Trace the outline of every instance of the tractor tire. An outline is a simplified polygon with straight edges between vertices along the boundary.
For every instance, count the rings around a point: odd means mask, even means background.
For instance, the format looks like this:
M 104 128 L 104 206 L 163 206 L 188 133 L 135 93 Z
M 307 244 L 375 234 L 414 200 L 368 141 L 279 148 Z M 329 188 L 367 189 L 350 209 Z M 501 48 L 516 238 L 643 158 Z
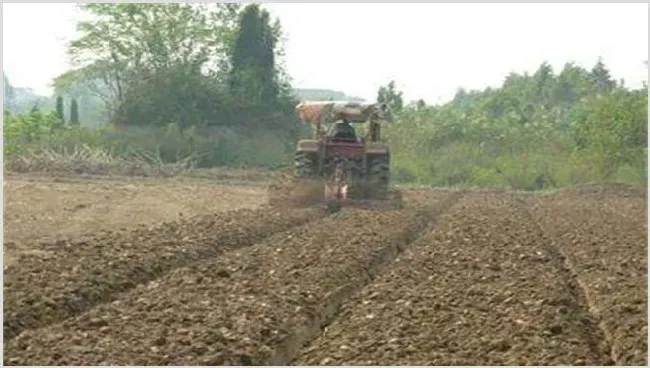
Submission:
M 389 163 L 387 158 L 378 158 L 371 161 L 368 172 L 369 183 L 371 187 L 373 192 L 377 195 L 382 195 L 386 194 L 389 190 L 390 176 L 390 168 Z
M 314 175 L 314 169 L 315 163 L 313 159 L 310 154 L 303 152 L 298 152 L 295 154 L 294 163 L 295 175 L 297 178 L 304 179 L 312 178 Z

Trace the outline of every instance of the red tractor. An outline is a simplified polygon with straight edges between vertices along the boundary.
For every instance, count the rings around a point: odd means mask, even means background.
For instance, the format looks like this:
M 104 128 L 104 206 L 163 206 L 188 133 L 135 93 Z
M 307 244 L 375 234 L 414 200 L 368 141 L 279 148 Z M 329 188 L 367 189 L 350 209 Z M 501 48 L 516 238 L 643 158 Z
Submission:
M 388 143 L 381 140 L 380 129 L 382 123 L 390 123 L 394 120 L 386 104 L 364 104 L 353 102 L 342 102 L 324 101 L 322 102 L 303 102 L 296 107 L 297 113 L 301 121 L 306 124 L 312 123 L 315 127 L 314 138 L 298 141 L 295 157 L 295 177 L 300 180 L 309 181 L 324 181 L 324 201 L 339 207 L 341 204 L 368 205 L 378 204 L 378 199 L 383 204 L 401 206 L 401 200 L 391 201 L 390 180 L 390 147 Z M 363 136 L 358 135 L 351 124 L 362 123 L 364 128 Z

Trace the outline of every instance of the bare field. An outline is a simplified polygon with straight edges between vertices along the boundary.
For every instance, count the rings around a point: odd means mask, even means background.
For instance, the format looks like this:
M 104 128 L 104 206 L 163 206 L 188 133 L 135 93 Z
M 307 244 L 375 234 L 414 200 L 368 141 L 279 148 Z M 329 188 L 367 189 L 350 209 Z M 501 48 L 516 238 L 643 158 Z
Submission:
M 39 176 L 18 175 L 4 178 L 4 265 L 10 264 L 20 252 L 34 252 L 30 244 L 73 238 L 105 230 L 114 231 L 128 229 L 138 225 L 152 225 L 166 221 L 175 221 L 185 217 L 243 208 L 255 208 L 267 201 L 264 191 L 260 186 L 233 186 L 216 185 L 208 179 L 200 180 L 116 179 L 105 180 L 94 178 L 85 179 L 72 177 L 50 178 Z
M 4 362 L 10 365 L 245 365 L 258 364 L 395 365 L 647 365 L 647 255 L 646 196 L 623 189 L 570 190 L 544 196 L 495 191 L 405 190 L 406 206 L 401 210 L 374 211 L 349 209 L 330 215 L 318 207 L 293 209 L 269 206 L 263 185 L 226 184 L 202 178 L 160 180 L 9 178 L 5 181 Z

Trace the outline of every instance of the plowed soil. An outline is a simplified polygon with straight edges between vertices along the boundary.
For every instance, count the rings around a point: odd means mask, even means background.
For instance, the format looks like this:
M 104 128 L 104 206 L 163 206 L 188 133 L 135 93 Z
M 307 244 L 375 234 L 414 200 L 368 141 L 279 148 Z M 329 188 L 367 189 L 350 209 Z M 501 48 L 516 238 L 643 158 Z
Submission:
M 384 211 L 347 208 L 330 215 L 320 207 L 286 208 L 224 197 L 233 201 L 221 210 L 204 200 L 195 211 L 174 201 L 167 201 L 168 214 L 148 223 L 145 215 L 129 223 L 116 221 L 117 232 L 108 231 L 117 211 L 108 204 L 100 226 L 81 227 L 60 235 L 37 231 L 31 235 L 5 228 L 23 249 L 5 269 L 4 363 L 11 365 L 239 365 L 263 364 L 390 365 L 647 364 L 647 281 L 645 198 L 624 189 L 567 191 L 552 196 L 524 195 L 506 192 L 434 190 L 405 191 L 405 209 Z M 12 219 L 60 214 L 58 206 L 25 208 L 15 205 L 17 198 L 27 198 L 14 182 Z M 213 184 L 221 194 L 247 190 L 257 199 L 266 197 L 262 190 Z M 149 182 L 153 189 L 146 202 L 163 204 L 171 193 Z M 52 203 L 65 203 L 65 184 L 51 188 Z M 186 185 L 212 190 L 188 180 L 180 183 L 160 182 L 160 186 Z M 72 230 L 72 218 L 57 223 Z M 80 192 L 90 184 L 74 182 Z M 129 185 L 145 188 L 137 180 Z
M 4 338 L 11 338 L 24 329 L 37 327 L 79 314 L 94 305 L 112 300 L 116 294 L 161 276 L 170 270 L 207 257 L 214 257 L 225 249 L 252 244 L 269 235 L 323 216 L 326 212 L 316 209 L 285 211 L 274 209 L 257 209 L 218 213 L 123 233 L 106 233 L 78 242 L 61 241 L 38 245 L 38 253 L 24 254 L 19 261 L 6 267 L 4 273 L 5 298 L 4 303 Z
M 529 222 L 513 200 L 502 196 L 472 195 L 465 198 L 440 219 L 432 232 L 411 247 L 388 271 L 356 297 L 323 335 L 307 348 L 297 363 L 304 365 L 334 364 L 340 365 L 542 365 L 607 364 L 607 347 L 601 332 L 596 328 L 572 279 L 568 277 L 559 259 L 534 223 Z
M 565 255 L 588 299 L 593 314 L 600 319 L 600 324 L 611 346 L 611 358 L 619 365 L 646 365 L 648 353 L 647 346 L 647 224 L 645 196 L 631 193 L 615 198 L 602 191 L 589 193 L 585 196 L 565 195 L 544 199 L 534 199 L 531 207 L 534 219 L 552 237 L 560 251 Z

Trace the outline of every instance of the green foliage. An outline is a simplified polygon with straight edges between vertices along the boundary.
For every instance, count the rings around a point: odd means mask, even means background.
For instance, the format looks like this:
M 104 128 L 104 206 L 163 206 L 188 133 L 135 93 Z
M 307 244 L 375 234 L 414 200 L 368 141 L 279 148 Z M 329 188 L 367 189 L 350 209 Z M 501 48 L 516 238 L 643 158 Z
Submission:
M 56 101 L 56 112 L 57 118 L 62 122 L 60 123 L 65 123 L 64 106 L 64 104 L 63 97 L 59 96 L 57 96 Z
M 147 161 L 168 164 L 190 161 L 195 168 L 206 168 L 223 166 L 234 167 L 276 167 L 289 164 L 291 156 L 284 145 L 284 141 L 276 136 L 267 134 L 247 135 L 229 128 L 202 128 L 192 127 L 182 130 L 178 124 L 170 124 L 162 128 L 144 127 L 129 127 L 124 129 L 108 128 L 102 129 L 90 128 L 68 125 L 58 129 L 52 129 L 57 120 L 55 113 L 47 115 L 37 114 L 15 118 L 5 115 L 5 159 L 10 165 L 14 160 L 23 161 L 25 155 L 30 156 L 55 153 L 63 155 L 81 149 L 102 153 L 123 161 L 146 159 Z
M 14 89 L 11 85 L 9 80 L 3 69 L 3 95 L 4 109 L 7 110 L 12 110 L 14 102 L 15 97 L 15 93 Z
M 257 5 L 250 5 L 241 10 L 238 4 L 218 4 L 206 6 L 187 4 L 89 4 L 81 7 L 93 16 L 93 20 L 79 23 L 78 28 L 81 36 L 70 44 L 69 51 L 76 68 L 63 74 L 54 81 L 57 91 L 74 98 L 90 94 L 104 102 L 109 121 L 118 126 L 130 126 L 162 128 L 170 124 L 178 124 L 182 130 L 191 127 L 235 127 L 247 130 L 271 132 L 284 139 L 292 136 L 298 122 L 293 113 L 293 92 L 279 62 L 281 54 L 281 27 L 278 21 L 272 22 L 268 12 L 260 10 Z
M 76 125 L 76 126 L 80 125 L 79 117 L 78 106 L 76 99 L 71 100 L 70 111 L 70 124 L 72 125 Z
M 268 13 L 253 5 L 246 7 L 243 13 L 237 4 L 198 5 L 176 4 L 91 4 L 81 6 L 93 19 L 78 24 L 79 38 L 70 43 L 69 52 L 75 67 L 55 79 L 56 94 L 71 99 L 69 125 L 40 136 L 39 140 L 22 145 L 25 152 L 108 152 L 124 160 L 146 156 L 164 163 L 178 162 L 189 159 L 198 167 L 229 166 L 267 166 L 287 163 L 295 147 L 295 140 L 304 133 L 294 113 L 295 103 L 291 86 L 281 64 L 281 27 L 278 21 L 272 21 Z M 80 107 L 91 106 L 93 116 L 101 116 L 96 107 L 98 101 L 102 101 L 109 124 L 103 129 L 88 129 L 80 125 L 79 113 Z M 83 114 L 87 126 L 97 126 Z M 232 84 L 234 76 L 240 79 L 238 83 Z
M 82 4 L 90 20 L 78 23 L 79 38 L 70 43 L 69 51 L 74 68 L 55 78 L 56 99 L 24 98 L 28 93 L 12 86 L 4 75 L 5 102 L 9 113 L 5 112 L 5 155 L 10 160 L 27 152 L 78 152 L 81 146 L 127 161 L 146 155 L 166 164 L 190 159 L 196 167 L 229 166 L 270 166 L 290 162 L 297 138 L 307 136 L 309 127 L 302 126 L 294 115 L 295 95 L 336 99 L 343 94 L 332 91 L 294 91 L 283 65 L 282 26 L 255 3 L 243 7 L 237 4 Z M 545 61 L 532 75 L 511 73 L 500 87 L 476 91 L 458 90 L 452 101 L 440 106 L 428 106 L 422 99 L 406 105 L 393 80 L 378 90 L 377 101 L 389 104 L 398 121 L 383 131 L 392 144 L 393 170 L 396 181 L 445 186 L 504 186 L 532 190 L 595 181 L 647 182 L 647 85 L 641 90 L 630 90 L 614 80 L 600 58 L 590 70 L 568 63 L 558 73 Z M 63 125 L 64 98 L 71 100 L 69 125 Z M 103 129 L 88 129 L 87 127 L 105 125 Z
M 574 114 L 574 134 L 582 154 L 587 155 L 592 159 L 592 164 L 598 175 L 606 179 L 610 179 L 622 165 L 634 165 L 643 153 L 647 142 L 647 117 L 648 95 L 642 91 L 635 91 L 615 90 L 605 97 L 586 100 L 576 107 Z
M 608 93 L 612 91 L 616 86 L 616 82 L 612 80 L 609 72 L 600 57 L 596 64 L 591 71 L 590 76 L 593 84 L 596 91 L 600 93 Z
M 394 158 L 392 162 L 396 180 L 434 185 L 489 186 L 505 186 L 528 190 L 533 190 L 588 182 L 609 181 L 622 181 L 644 184 L 647 177 L 647 89 L 632 91 L 617 85 L 611 77 L 600 59 L 591 72 L 568 63 L 557 76 L 546 62 L 532 75 L 509 74 L 501 88 L 472 91 L 459 90 L 453 100 L 445 105 L 433 107 L 418 103 L 407 106 L 398 115 L 397 124 L 387 127 L 385 132 L 392 145 Z M 389 88 L 383 86 L 380 95 L 385 95 Z
M 245 7 L 240 16 L 236 35 L 231 50 L 231 64 L 229 80 L 230 91 L 236 100 L 247 105 L 254 105 L 273 104 L 279 95 L 279 87 L 277 79 L 275 53 L 276 45 L 279 40 L 279 35 L 270 23 L 270 14 L 265 10 L 261 10 L 258 4 L 250 4 Z
M 4 148 L 4 155 L 9 156 L 22 152 L 28 145 L 40 142 L 43 138 L 52 133 L 59 124 L 59 120 L 55 113 L 46 114 L 39 111 L 32 111 L 29 115 L 13 116 L 9 113 L 5 111 L 3 126 L 4 140 L 3 144 Z
M 377 97 L 377 102 L 384 103 L 390 107 L 392 111 L 396 112 L 400 112 L 404 105 L 403 101 L 402 92 L 397 91 L 396 86 L 394 81 L 392 81 L 386 86 L 380 86 Z
M 220 50 L 225 50 L 228 30 L 223 29 L 230 25 L 222 13 L 230 12 L 238 6 L 230 4 L 218 4 L 210 7 L 185 4 L 88 4 L 81 7 L 93 16 L 93 21 L 79 22 L 78 27 L 81 36 L 70 44 L 69 52 L 77 68 L 61 75 L 54 83 L 59 90 L 67 90 L 80 86 L 103 100 L 113 120 L 127 120 L 123 123 L 131 123 L 128 116 L 113 116 L 120 112 L 123 103 L 138 93 L 151 85 L 151 79 L 160 78 L 160 73 L 179 68 L 190 69 L 199 74 L 203 71 L 215 72 L 219 63 L 224 56 L 220 54 Z M 147 124 L 141 121 L 133 124 Z

